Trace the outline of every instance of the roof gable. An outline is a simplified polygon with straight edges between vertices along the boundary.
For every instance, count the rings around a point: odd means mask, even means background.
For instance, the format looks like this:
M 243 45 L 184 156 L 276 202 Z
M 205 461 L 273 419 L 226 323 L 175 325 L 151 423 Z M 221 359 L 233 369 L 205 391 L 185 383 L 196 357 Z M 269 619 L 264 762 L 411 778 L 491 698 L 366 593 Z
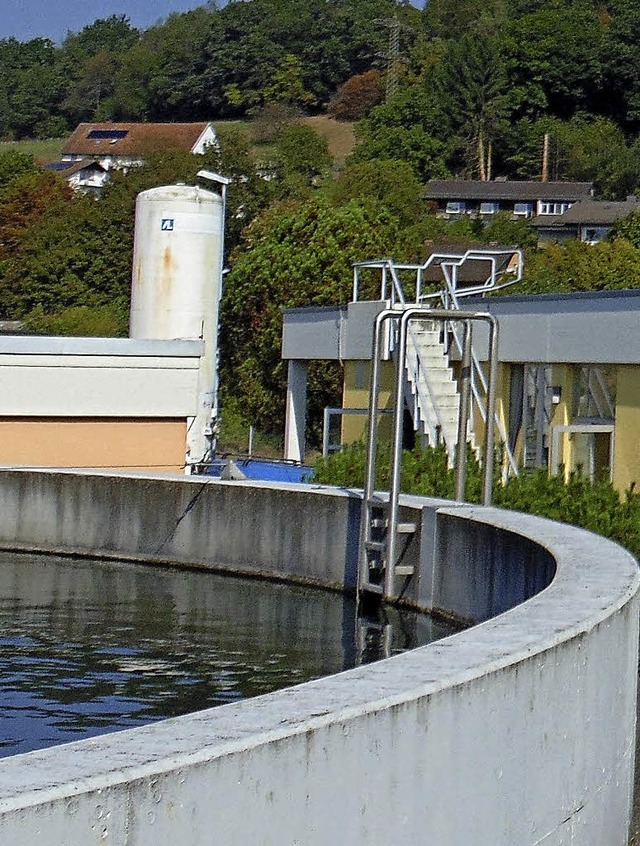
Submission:
M 140 156 L 155 150 L 160 150 L 167 147 L 192 152 L 205 132 L 211 125 L 207 122 L 195 123 L 80 123 L 62 149 L 62 155 L 99 157 L 113 156 L 120 157 Z

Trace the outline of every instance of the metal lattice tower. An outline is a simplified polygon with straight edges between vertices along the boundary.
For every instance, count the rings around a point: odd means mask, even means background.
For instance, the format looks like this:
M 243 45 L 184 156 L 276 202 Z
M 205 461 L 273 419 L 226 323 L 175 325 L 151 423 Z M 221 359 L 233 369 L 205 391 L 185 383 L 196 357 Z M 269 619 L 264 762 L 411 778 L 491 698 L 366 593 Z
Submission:
M 397 94 L 399 78 L 400 46 L 400 23 L 396 14 L 392 19 L 387 22 L 389 29 L 389 41 L 387 61 L 386 94 L 386 100 L 389 101 Z

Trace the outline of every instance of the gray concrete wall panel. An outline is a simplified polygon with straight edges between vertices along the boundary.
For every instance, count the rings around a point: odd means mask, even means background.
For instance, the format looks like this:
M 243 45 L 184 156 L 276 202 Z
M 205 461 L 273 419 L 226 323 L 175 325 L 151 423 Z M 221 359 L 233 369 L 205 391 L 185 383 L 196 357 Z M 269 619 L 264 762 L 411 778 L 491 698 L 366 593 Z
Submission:
M 316 308 L 292 309 L 286 311 L 283 317 L 282 358 L 286 360 L 338 360 L 340 356 L 340 336 L 344 316 L 343 309 L 336 307 L 320 307 Z
M 487 310 L 498 318 L 500 327 L 500 360 L 510 362 L 573 363 L 636 363 L 640 358 L 640 338 L 636 329 L 640 315 L 640 298 L 623 296 L 603 298 L 593 295 L 589 297 L 578 296 L 572 297 L 490 298 L 477 303 L 479 310 Z
M 465 301 L 470 310 L 488 311 L 499 319 L 500 331 L 499 357 L 501 361 L 515 363 L 555 363 L 634 364 L 640 361 L 640 334 L 637 330 L 640 313 L 639 291 L 615 291 L 520 297 L 516 296 L 496 297 Z M 371 356 L 372 327 L 377 313 L 386 306 L 382 301 L 351 303 L 344 309 L 302 309 L 285 311 L 283 337 L 283 358 L 305 359 L 326 358 L 349 360 L 368 360 Z M 474 348 L 480 358 L 486 360 L 488 329 L 480 325 L 474 328 Z M 329 328 L 329 324 L 338 320 L 338 315 L 342 316 L 343 325 L 339 332 Z M 322 355 L 314 355 L 314 347 L 324 351 Z
M 439 844 L 450 846 L 625 846 L 629 819 L 633 766 L 638 632 L 638 570 L 632 556 L 614 544 L 574 528 L 499 510 L 405 497 L 402 506 L 421 526 L 421 598 L 457 604 L 459 609 L 477 617 L 510 608 L 454 636 L 391 659 L 264 696 L 132 730 L 5 759 L 0 764 L 0 842 L 5 846 L 85 846 L 91 842 L 122 846 L 229 845 L 289 846 Z M 289 573 L 311 581 L 352 584 L 359 509 L 356 492 L 273 485 L 80 473 L 9 471 L 0 473 L 0 546 L 44 549 L 245 570 L 282 577 Z M 464 584 L 478 593 L 478 599 L 464 599 Z M 457 580 L 445 570 L 461 566 Z
M 371 358 L 373 338 L 373 329 L 376 317 L 388 304 L 381 301 L 364 301 L 355 303 L 349 303 L 347 309 L 347 318 L 344 329 L 344 341 L 341 352 L 343 360 L 366 360 Z

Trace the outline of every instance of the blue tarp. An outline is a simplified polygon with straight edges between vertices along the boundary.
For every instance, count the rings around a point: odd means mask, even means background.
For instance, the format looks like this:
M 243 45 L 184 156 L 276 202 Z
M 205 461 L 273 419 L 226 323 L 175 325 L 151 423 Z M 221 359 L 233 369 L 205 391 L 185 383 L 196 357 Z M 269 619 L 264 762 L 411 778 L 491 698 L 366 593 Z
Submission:
M 250 458 L 235 458 L 234 462 L 237 467 L 248 479 L 299 483 L 309 481 L 313 468 L 284 461 Z M 207 471 L 208 475 L 220 476 L 224 465 L 224 459 L 218 459 Z

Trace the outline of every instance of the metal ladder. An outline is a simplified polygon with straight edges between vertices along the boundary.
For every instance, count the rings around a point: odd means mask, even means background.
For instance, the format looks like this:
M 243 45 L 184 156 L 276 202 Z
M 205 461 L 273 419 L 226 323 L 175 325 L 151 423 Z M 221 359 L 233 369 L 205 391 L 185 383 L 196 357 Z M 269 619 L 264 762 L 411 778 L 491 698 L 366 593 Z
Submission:
M 395 556 L 397 533 L 412 535 L 416 530 L 415 524 L 399 524 L 397 514 L 397 502 L 394 509 L 392 498 L 385 500 L 376 495 L 375 488 L 377 449 L 377 427 L 380 373 L 384 324 L 392 320 L 400 320 L 404 309 L 387 309 L 379 314 L 375 320 L 372 355 L 371 381 L 369 399 L 367 454 L 361 524 L 361 532 L 358 574 L 358 594 L 361 599 L 364 593 L 381 597 L 390 595 L 396 575 L 412 576 L 414 571 L 413 567 L 399 564 Z M 393 414 L 393 426 L 394 432 L 402 411 L 402 396 L 399 400 L 396 390 Z
M 471 312 L 410 306 L 383 310 L 376 318 L 373 335 L 371 375 L 368 416 L 368 432 L 358 566 L 358 596 L 361 603 L 374 597 L 378 600 L 393 597 L 396 577 L 403 576 L 409 579 L 416 574 L 413 564 L 402 562 L 410 540 L 417 530 L 417 524 L 399 521 L 399 505 L 402 446 L 402 425 L 407 342 L 410 320 L 459 321 L 465 323 L 462 396 L 457 443 L 465 445 L 456 456 L 456 499 L 463 500 L 466 471 L 466 436 L 469 414 L 471 339 L 471 322 L 480 321 L 489 323 L 489 357 L 490 369 L 487 390 L 487 420 L 495 420 L 498 329 L 495 317 L 485 312 Z M 377 454 L 377 426 L 383 331 L 387 322 L 397 323 L 398 336 L 394 398 L 391 467 L 388 499 L 384 499 L 375 493 Z M 483 503 L 490 506 L 492 497 L 494 450 L 494 426 L 487 424 L 485 432 L 483 480 Z

